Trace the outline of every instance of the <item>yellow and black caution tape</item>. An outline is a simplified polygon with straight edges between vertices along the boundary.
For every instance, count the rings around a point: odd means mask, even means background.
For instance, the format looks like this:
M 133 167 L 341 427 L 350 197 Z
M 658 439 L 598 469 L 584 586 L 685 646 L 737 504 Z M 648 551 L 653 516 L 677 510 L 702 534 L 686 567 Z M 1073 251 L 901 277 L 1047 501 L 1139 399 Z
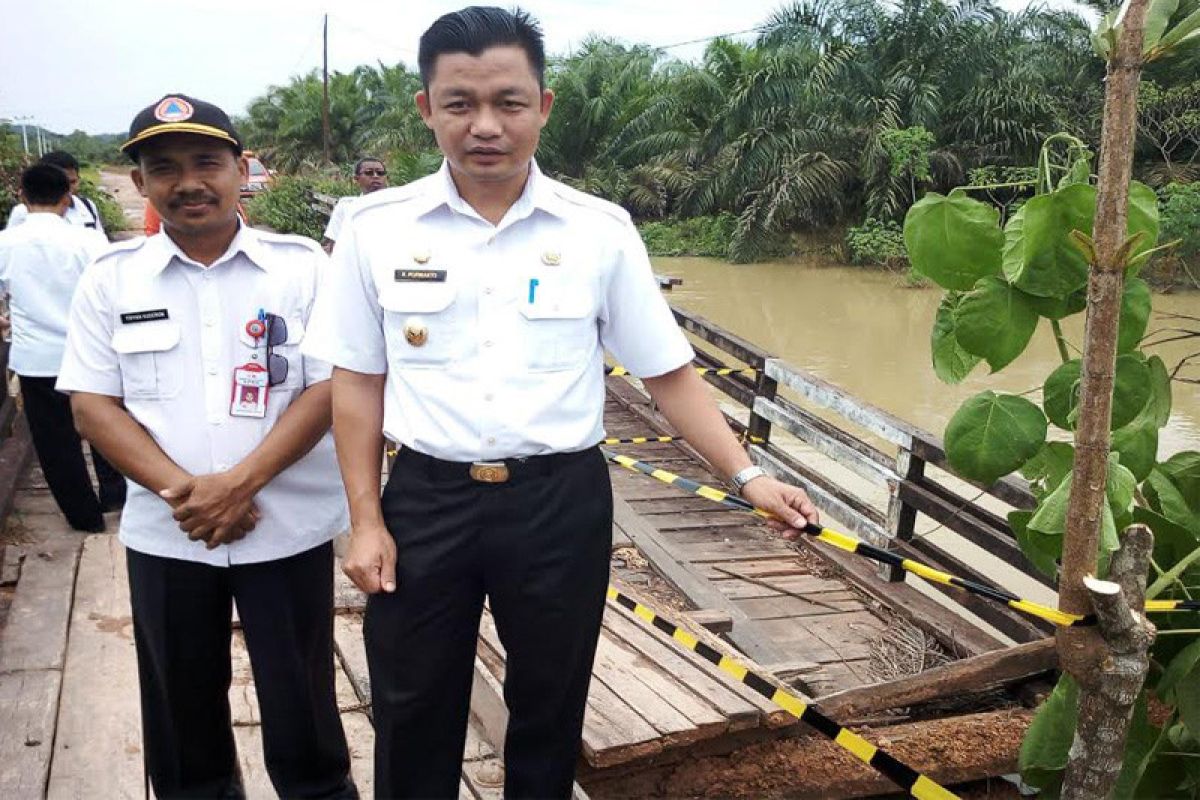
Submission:
M 648 436 L 644 437 L 618 438 L 606 438 L 600 442 L 604 445 L 635 444 L 682 442 L 686 440 L 682 437 L 662 436 Z M 754 436 L 744 436 L 744 440 L 757 444 L 763 444 L 766 440 L 760 437 Z
M 1075 615 L 1022 598 L 1006 590 L 958 577 L 839 532 L 810 523 L 802 529 L 805 533 L 841 549 L 887 565 L 897 567 L 932 582 L 953 586 L 1000 603 L 1032 616 L 1041 618 L 1060 626 L 1087 625 L 1096 623 L 1094 615 Z M 654 467 L 638 460 L 605 451 L 607 459 L 633 471 L 642 473 L 701 497 L 766 518 L 775 518 L 772 514 L 737 496 Z M 1200 601 L 1188 600 L 1154 600 L 1146 602 L 1146 612 L 1156 612 L 1200 610 Z
M 809 725 L 861 761 L 879 772 L 918 800 L 956 800 L 957 796 L 865 739 L 821 713 L 797 695 L 779 687 L 734 659 L 730 658 L 642 604 L 609 585 L 608 597 L 674 641 L 708 661 L 724 672 Z
M 741 375 L 752 377 L 757 376 L 757 370 L 753 368 L 718 368 L 696 367 L 697 374 L 703 375 L 710 374 L 722 376 L 735 375 Z M 605 375 L 623 376 L 632 374 L 625 367 L 619 366 L 605 366 Z

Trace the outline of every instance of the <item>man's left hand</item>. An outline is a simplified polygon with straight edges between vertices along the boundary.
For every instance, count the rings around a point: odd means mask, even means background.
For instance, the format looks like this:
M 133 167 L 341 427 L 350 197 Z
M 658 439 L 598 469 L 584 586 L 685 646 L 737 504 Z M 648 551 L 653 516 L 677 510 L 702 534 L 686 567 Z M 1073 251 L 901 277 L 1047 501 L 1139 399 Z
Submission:
M 781 533 L 785 539 L 794 541 L 803 534 L 803 529 L 806 524 L 819 525 L 819 514 L 815 506 L 802 489 L 781 482 L 769 476 L 760 476 L 749 481 L 742 490 L 742 497 L 759 508 L 773 514 L 775 518 L 767 520 L 767 524 L 773 529 Z

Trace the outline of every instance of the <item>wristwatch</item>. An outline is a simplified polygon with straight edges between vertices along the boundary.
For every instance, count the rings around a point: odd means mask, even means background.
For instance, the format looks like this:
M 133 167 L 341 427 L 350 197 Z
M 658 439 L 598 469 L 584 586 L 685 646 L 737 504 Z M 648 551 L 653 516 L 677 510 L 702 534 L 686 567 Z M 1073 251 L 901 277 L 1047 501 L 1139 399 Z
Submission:
M 763 476 L 767 474 L 765 470 L 759 466 L 755 465 L 751 465 L 742 469 L 732 476 L 730 480 L 734 487 L 737 494 L 741 495 L 745 485 L 754 479 Z

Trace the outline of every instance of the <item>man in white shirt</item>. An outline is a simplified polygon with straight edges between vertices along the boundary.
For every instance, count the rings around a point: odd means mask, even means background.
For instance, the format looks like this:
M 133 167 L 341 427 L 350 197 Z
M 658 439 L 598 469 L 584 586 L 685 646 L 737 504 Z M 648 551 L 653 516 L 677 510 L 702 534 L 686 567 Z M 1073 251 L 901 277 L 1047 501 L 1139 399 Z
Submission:
M 94 450 L 93 457 L 99 484 L 99 498 L 89 475 L 80 438 L 73 425 L 69 401 L 54 389 L 62 358 L 71 298 L 87 264 L 107 248 L 107 240 L 96 231 L 68 224 L 63 216 L 70 202 L 68 178 L 60 168 L 39 163 L 26 169 L 21 176 L 21 190 L 29 211 L 24 225 L 0 233 L 0 292 L 8 293 L 12 328 L 12 342 L 8 366 L 19 376 L 25 413 L 34 447 L 54 499 L 73 529 L 90 532 L 104 531 L 103 511 L 118 508 L 124 502 L 125 486 L 124 479 Z
M 242 797 L 228 698 L 231 675 L 231 607 L 235 601 L 255 677 L 267 771 L 280 797 L 357 798 L 335 697 L 332 645 L 332 537 L 345 528 L 346 514 L 330 435 L 330 365 L 301 355 L 299 348 L 326 256 L 310 239 L 260 232 L 240 224 L 235 210 L 246 171 L 240 138 L 221 108 L 183 95 L 168 95 L 135 116 L 123 150 L 137 164 L 131 178 L 163 218 L 163 233 L 117 245 L 87 270 L 74 299 L 58 389 L 70 393 L 78 427 L 132 481 L 119 535 L 126 546 L 148 774 L 158 797 Z
M 346 196 L 339 199 L 332 210 L 329 221 L 323 235 L 322 245 L 328 254 L 336 241 L 348 209 L 353 201 L 387 187 L 387 170 L 382 160 L 374 157 L 362 157 L 356 163 L 354 169 L 354 178 L 362 193 L 358 196 Z
M 68 206 L 64 216 L 68 223 L 98 231 L 101 235 L 106 235 L 98 209 L 92 200 L 75 195 L 80 182 L 79 170 L 80 165 L 73 155 L 64 151 L 51 151 L 42 156 L 39 162 L 60 168 L 68 177 L 70 192 Z M 18 203 L 11 211 L 5 228 L 13 228 L 23 223 L 30 213 L 27 203 Z
M 456 797 L 458 789 L 479 618 L 486 596 L 506 655 L 505 798 L 570 796 L 609 567 L 613 507 L 607 465 L 596 445 L 603 438 L 604 348 L 638 376 L 682 435 L 754 502 L 777 515 L 776 525 L 793 538 L 817 512 L 801 490 L 779 483 L 753 467 L 690 363 L 694 355 L 659 293 L 639 235 L 624 210 L 542 176 L 532 158 L 554 97 L 543 85 L 544 57 L 541 33 L 526 13 L 475 7 L 442 16 L 421 38 L 418 59 L 424 87 L 416 102 L 446 159 L 439 174 L 356 201 L 343 228 L 304 343 L 305 352 L 333 363 L 335 439 L 351 511 L 352 536 L 342 567 L 369 597 L 364 632 L 371 675 L 376 742 L 376 792 L 383 797 Z M 384 434 L 402 445 L 380 499 L 379 464 Z

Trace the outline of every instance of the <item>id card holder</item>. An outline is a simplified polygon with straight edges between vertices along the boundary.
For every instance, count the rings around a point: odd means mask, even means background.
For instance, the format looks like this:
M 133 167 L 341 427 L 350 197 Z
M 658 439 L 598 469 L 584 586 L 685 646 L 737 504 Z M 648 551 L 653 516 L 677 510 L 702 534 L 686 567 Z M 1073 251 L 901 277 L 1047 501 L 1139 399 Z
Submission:
M 249 362 L 234 369 L 230 411 L 230 415 L 236 417 L 261 418 L 265 417 L 269 388 L 269 373 L 266 368 L 255 362 Z

